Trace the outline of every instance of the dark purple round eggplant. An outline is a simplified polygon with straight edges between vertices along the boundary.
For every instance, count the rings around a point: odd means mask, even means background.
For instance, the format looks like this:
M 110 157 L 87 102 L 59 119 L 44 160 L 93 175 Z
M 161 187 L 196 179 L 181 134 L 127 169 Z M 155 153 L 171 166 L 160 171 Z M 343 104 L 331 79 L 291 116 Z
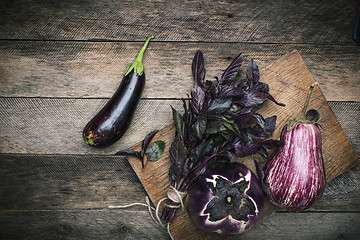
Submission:
M 122 137 L 130 125 L 133 116 L 140 99 L 145 83 L 145 74 L 142 62 L 143 55 L 149 42 L 152 37 L 149 37 L 141 49 L 135 61 L 128 67 L 119 87 L 114 94 L 102 109 L 88 122 L 83 131 L 83 140 L 89 145 L 95 147 L 105 147 L 111 145 Z
M 233 163 L 219 163 L 208 173 L 202 176 L 189 188 L 187 198 L 187 210 L 191 220 L 198 228 L 211 232 L 216 232 L 222 234 L 234 234 L 241 233 L 249 229 L 259 220 L 259 216 L 263 208 L 264 202 L 264 193 L 259 180 L 245 165 L 235 162 Z

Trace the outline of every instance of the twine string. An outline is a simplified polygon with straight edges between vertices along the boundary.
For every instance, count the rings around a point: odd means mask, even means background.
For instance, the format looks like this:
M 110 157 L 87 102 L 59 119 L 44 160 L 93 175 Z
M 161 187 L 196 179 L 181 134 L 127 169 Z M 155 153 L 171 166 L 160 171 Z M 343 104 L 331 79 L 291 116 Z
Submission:
M 108 208 L 111 209 L 120 209 L 129 208 L 135 206 L 143 206 L 147 207 L 151 217 L 155 222 L 161 226 L 166 229 L 171 239 L 174 240 L 174 239 L 170 231 L 170 223 L 167 223 L 166 226 L 164 224 L 161 219 L 160 214 L 160 207 L 163 202 L 167 200 L 171 200 L 171 201 L 176 204 L 165 204 L 166 207 L 171 208 L 179 208 L 181 207 L 184 211 L 184 204 L 183 200 L 186 195 L 186 192 L 182 192 L 178 191 L 175 187 L 171 186 L 170 186 L 167 192 L 167 197 L 160 199 L 156 206 L 156 208 L 152 207 L 151 204 L 150 200 L 148 196 L 147 195 L 145 199 L 146 203 L 137 203 L 137 202 L 129 204 L 123 205 L 109 205 Z M 155 212 L 155 217 L 153 213 L 153 212 Z

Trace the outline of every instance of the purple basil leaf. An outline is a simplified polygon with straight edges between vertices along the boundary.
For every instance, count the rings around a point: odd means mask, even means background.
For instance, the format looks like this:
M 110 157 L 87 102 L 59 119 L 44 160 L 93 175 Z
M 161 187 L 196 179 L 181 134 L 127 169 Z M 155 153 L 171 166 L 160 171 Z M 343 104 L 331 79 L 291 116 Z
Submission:
M 269 156 L 267 150 L 263 147 L 262 146 L 258 153 L 263 157 L 267 159 L 269 158 Z
M 220 82 L 222 82 L 226 80 L 229 80 L 235 77 L 237 74 L 242 64 L 243 58 L 243 56 L 241 52 L 232 62 L 227 68 L 224 72 L 220 80 Z
M 232 97 L 242 98 L 244 94 L 244 90 L 240 89 L 242 88 L 231 86 L 223 86 L 219 92 L 218 95 L 219 98 L 223 98 Z
M 276 104 L 280 106 L 285 106 L 285 104 L 277 102 L 273 97 L 273 96 L 269 94 L 268 93 L 267 98 L 272 101 Z
M 235 102 L 233 103 L 239 104 L 244 107 L 253 107 L 257 106 L 261 104 L 267 99 L 268 95 L 267 93 L 260 92 L 253 90 L 247 90 L 249 91 L 245 91 L 244 97 L 241 99 L 232 101 Z
M 254 140 L 255 139 L 256 142 L 256 138 L 255 137 L 254 139 L 250 131 L 251 128 L 245 128 L 244 130 L 243 128 L 239 135 L 240 138 L 244 141 L 249 142 L 253 142 Z
M 195 115 L 199 115 L 205 111 L 206 109 L 207 103 L 206 96 L 204 90 L 200 87 L 201 86 L 195 85 L 191 91 L 191 96 L 192 98 L 190 104 L 192 111 Z
M 271 135 L 268 136 L 271 136 L 274 131 L 276 127 L 276 124 L 277 116 L 271 116 L 273 117 L 269 117 L 265 119 L 265 128 L 267 133 Z
M 182 177 L 187 157 L 187 151 L 183 143 L 179 137 L 180 136 L 176 136 L 170 147 L 169 152 L 171 164 L 171 174 L 173 178 L 178 178 Z
M 147 151 L 146 150 L 148 147 L 151 141 L 155 135 L 159 130 L 155 130 L 146 135 L 143 141 L 142 142 L 141 150 L 143 154 Z
M 256 172 L 261 183 L 263 191 L 268 194 L 270 194 L 270 189 L 266 182 L 265 180 L 264 182 L 264 171 L 261 165 L 256 159 L 252 157 L 254 164 L 256 168 Z
M 252 59 L 248 66 L 247 65 L 246 75 L 248 79 L 249 83 L 250 90 L 251 89 L 252 89 L 256 86 L 259 81 L 260 76 L 259 74 L 259 70 L 257 65 Z
M 190 113 L 189 110 L 187 106 L 186 101 L 185 99 L 182 99 L 183 103 L 184 112 L 183 117 L 184 125 L 187 127 L 189 123 L 190 123 L 192 118 L 192 114 L 190 110 Z M 189 104 L 188 104 L 190 107 L 190 101 L 192 100 L 189 100 Z
M 178 164 L 183 165 L 185 162 L 187 154 L 187 151 L 183 143 L 179 137 L 177 135 L 170 147 L 169 152 L 170 159 L 173 165 L 174 164 Z
M 138 158 L 141 162 L 143 170 L 145 166 L 144 165 L 144 161 L 142 153 L 140 151 L 126 150 L 121 150 L 116 153 L 113 155 L 122 156 L 132 156 Z
M 192 151 L 190 156 L 190 160 L 196 165 L 200 162 L 206 158 L 206 156 L 210 156 L 212 153 L 216 151 L 216 147 L 214 143 L 214 139 L 210 138 L 210 139 L 201 143 L 195 147 Z
M 165 147 L 165 142 L 163 141 L 157 140 L 159 141 L 152 142 L 146 149 L 145 153 L 148 161 L 157 161 L 161 156 L 164 151 Z
M 254 90 L 256 90 L 262 92 L 268 93 L 269 92 L 269 88 L 268 84 L 260 82 L 259 82 L 255 85 Z
M 209 106 L 207 110 L 208 113 L 222 113 L 226 111 L 230 108 L 232 101 L 232 99 L 230 98 L 217 98 L 211 101 Z
M 233 163 L 234 162 L 234 158 L 231 152 L 229 151 L 225 151 L 223 155 L 228 159 L 230 163 Z
M 132 156 L 137 158 L 140 159 L 142 158 L 141 152 L 132 150 L 121 150 L 119 151 L 113 155 L 122 156 Z
M 249 114 L 245 114 L 239 115 L 236 119 L 236 123 L 237 125 L 240 129 L 248 127 L 253 125 L 257 123 L 257 118 L 256 118 L 254 113 L 247 113 Z
M 242 88 L 244 88 L 247 84 L 247 82 L 245 78 L 240 77 L 237 82 L 237 87 Z
M 273 133 L 275 129 L 276 125 L 276 121 L 277 117 L 275 116 L 271 116 L 273 117 L 269 117 L 264 120 L 264 126 L 257 125 L 251 129 L 251 133 L 254 137 L 255 138 L 259 140 L 264 140 L 270 137 Z
M 259 82 L 255 85 L 254 90 L 255 90 L 269 94 L 267 96 L 268 99 L 272 101 L 276 104 L 280 106 L 284 106 L 286 105 L 282 103 L 278 103 L 269 92 L 269 88 L 268 84 L 260 82 Z
M 256 170 L 256 172 L 260 181 L 262 181 L 264 178 L 264 171 L 260 163 L 253 157 L 252 158 L 252 159 L 254 163 Z
M 169 170 L 168 175 L 171 182 L 176 182 L 180 181 L 177 179 L 179 179 L 177 171 L 173 169 L 173 165 L 172 164 L 169 168 Z
M 278 140 L 266 140 L 261 143 L 261 145 L 267 149 L 271 150 L 275 150 L 282 146 L 284 143 Z
M 208 120 L 207 123 L 206 131 L 205 133 L 212 134 L 219 133 L 217 132 L 224 131 L 226 129 L 223 125 L 221 120 L 219 119 L 215 119 L 217 120 Z
M 242 128 L 244 128 L 252 126 L 256 124 L 259 124 L 263 129 L 264 127 L 264 120 L 261 115 L 250 112 L 250 113 L 239 115 L 235 118 L 237 126 L 241 129 Z
M 256 141 L 250 142 L 238 141 L 238 142 L 234 144 L 234 148 L 236 156 L 242 158 L 240 157 L 244 157 L 257 153 L 261 148 L 261 147 L 260 143 Z
M 176 110 L 172 107 L 171 106 L 173 114 L 173 119 L 175 127 L 176 127 L 177 133 L 180 137 L 181 141 L 182 140 L 184 139 L 185 129 L 185 123 L 181 114 Z
M 203 55 L 201 51 L 197 51 L 194 57 L 192 64 L 192 71 L 195 82 L 197 84 L 202 87 L 204 87 L 204 82 L 206 70 L 205 69 L 205 65 Z
M 252 108 L 250 107 L 243 107 L 242 109 L 237 112 L 237 114 L 246 114 L 251 112 L 252 110 Z
M 207 119 L 204 117 L 199 117 L 193 125 L 192 124 L 193 130 L 194 130 L 196 134 L 199 139 L 202 139 L 202 137 L 205 132 L 207 125 Z

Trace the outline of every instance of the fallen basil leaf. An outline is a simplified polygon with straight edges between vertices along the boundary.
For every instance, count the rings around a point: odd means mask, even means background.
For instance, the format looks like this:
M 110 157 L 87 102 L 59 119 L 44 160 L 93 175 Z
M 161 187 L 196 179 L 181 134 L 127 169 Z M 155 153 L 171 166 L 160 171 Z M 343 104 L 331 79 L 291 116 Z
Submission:
M 143 141 L 142 142 L 141 150 L 143 154 L 144 153 L 148 147 L 151 141 L 155 135 L 159 130 L 155 130 L 146 135 Z
M 141 157 L 141 152 L 137 151 L 129 150 L 121 150 L 119 151 L 113 155 L 124 156 L 132 156 L 137 158 L 141 160 L 142 156 Z
M 132 156 L 138 158 L 141 162 L 143 170 L 145 166 L 144 164 L 144 160 L 142 152 L 138 151 L 128 150 L 121 150 L 116 153 L 115 154 L 115 155 L 122 156 Z
M 153 142 L 148 146 L 148 147 L 145 152 L 148 161 L 157 161 L 161 156 L 164 151 L 165 147 L 165 142 L 160 140 L 157 141 Z

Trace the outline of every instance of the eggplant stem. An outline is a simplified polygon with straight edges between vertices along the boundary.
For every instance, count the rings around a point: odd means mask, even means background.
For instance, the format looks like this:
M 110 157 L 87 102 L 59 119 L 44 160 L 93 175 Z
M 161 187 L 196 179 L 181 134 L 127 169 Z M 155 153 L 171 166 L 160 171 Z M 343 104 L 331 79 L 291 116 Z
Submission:
M 313 122 L 306 120 L 306 113 L 310 100 L 311 95 L 315 86 L 318 86 L 318 82 L 314 82 L 310 87 L 308 93 L 305 103 L 299 116 L 297 119 L 291 120 L 289 122 L 289 131 L 296 127 L 297 125 L 302 123 L 305 124 L 305 123 L 309 124 L 313 123 Z
M 146 41 L 140 50 L 136 58 L 132 64 L 130 64 L 126 70 L 125 76 L 127 76 L 133 69 L 137 76 L 141 76 L 143 74 L 144 70 L 144 68 L 142 62 L 144 53 L 151 39 L 155 37 L 153 36 L 152 36 L 148 38 L 147 39 Z
M 306 113 L 310 100 L 311 95 L 315 86 L 318 86 L 318 82 L 314 82 L 310 87 L 305 103 L 301 112 L 300 115 L 299 119 L 304 120 L 305 118 Z

